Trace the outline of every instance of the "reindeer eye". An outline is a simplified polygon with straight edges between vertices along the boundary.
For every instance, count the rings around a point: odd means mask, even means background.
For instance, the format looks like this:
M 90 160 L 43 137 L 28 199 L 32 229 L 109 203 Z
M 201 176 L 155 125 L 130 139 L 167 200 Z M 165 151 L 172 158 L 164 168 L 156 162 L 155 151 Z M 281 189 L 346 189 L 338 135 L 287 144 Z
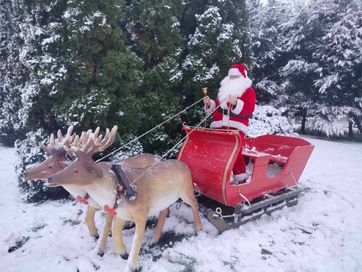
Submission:
M 79 173 L 78 170 L 75 170 L 75 173 L 78 174 Z
M 49 166 L 48 169 L 52 169 L 52 166 Z
M 74 154 L 66 153 L 65 157 L 66 157 L 67 160 L 74 161 L 76 157 L 75 156 Z

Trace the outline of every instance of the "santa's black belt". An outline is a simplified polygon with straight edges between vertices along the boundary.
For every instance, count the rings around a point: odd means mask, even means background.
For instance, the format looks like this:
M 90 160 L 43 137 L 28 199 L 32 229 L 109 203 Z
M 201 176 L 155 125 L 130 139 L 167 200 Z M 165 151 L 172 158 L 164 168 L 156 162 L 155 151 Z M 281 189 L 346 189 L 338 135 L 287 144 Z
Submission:
M 220 112 L 224 115 L 229 115 L 230 117 L 234 117 L 247 119 L 252 118 L 253 115 L 252 114 L 248 115 L 242 115 L 233 113 L 230 109 L 230 112 L 229 109 L 223 109 L 219 107 L 218 110 Z

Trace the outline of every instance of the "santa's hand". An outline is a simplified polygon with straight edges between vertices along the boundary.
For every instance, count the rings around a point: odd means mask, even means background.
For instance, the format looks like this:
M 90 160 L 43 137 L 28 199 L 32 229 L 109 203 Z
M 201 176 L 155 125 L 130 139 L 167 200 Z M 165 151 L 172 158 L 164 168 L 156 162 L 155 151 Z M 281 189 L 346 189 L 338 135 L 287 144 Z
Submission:
M 210 107 L 211 105 L 211 100 L 209 96 L 204 96 L 203 101 L 206 107 Z
M 232 105 L 236 105 L 237 101 L 237 97 L 235 96 L 229 96 L 229 98 L 228 102 Z

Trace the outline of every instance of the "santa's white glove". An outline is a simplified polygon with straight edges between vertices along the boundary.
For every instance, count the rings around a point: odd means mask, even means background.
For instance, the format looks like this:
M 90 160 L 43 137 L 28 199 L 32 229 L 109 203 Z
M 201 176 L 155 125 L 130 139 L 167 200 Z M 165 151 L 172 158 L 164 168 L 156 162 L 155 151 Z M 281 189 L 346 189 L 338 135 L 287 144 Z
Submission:
M 237 97 L 235 96 L 229 96 L 229 100 L 228 101 L 231 105 L 235 106 L 237 102 Z
M 211 100 L 209 96 L 204 96 L 203 100 L 204 104 L 206 107 L 207 108 L 209 108 L 211 105 Z

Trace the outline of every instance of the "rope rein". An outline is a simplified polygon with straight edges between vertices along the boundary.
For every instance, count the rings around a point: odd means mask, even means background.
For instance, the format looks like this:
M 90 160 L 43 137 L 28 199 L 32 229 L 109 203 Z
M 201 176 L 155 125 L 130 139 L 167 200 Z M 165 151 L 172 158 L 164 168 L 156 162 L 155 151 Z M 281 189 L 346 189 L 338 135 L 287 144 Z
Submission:
M 209 118 L 221 105 L 221 102 L 220 105 L 216 107 L 215 108 L 214 110 L 205 116 L 205 118 L 200 121 L 191 131 L 178 142 L 161 157 L 159 161 L 157 161 L 150 166 L 139 176 L 132 181 L 131 185 L 135 183 L 138 180 L 152 169 L 155 165 L 159 163 L 172 151 L 181 143 L 195 130 L 199 127 L 201 126 L 201 124 Z
M 204 99 L 202 98 L 192 104 L 179 112 L 175 114 L 163 122 L 154 127 L 141 135 L 137 137 L 125 144 L 108 154 L 102 157 L 95 162 L 99 162 L 109 157 L 123 148 L 130 145 L 130 144 L 134 142 L 151 132 L 160 127 L 164 124 L 168 122 L 176 117 L 181 114 L 185 112 L 190 108 L 194 106 Z M 206 118 L 205 119 L 206 121 Z

